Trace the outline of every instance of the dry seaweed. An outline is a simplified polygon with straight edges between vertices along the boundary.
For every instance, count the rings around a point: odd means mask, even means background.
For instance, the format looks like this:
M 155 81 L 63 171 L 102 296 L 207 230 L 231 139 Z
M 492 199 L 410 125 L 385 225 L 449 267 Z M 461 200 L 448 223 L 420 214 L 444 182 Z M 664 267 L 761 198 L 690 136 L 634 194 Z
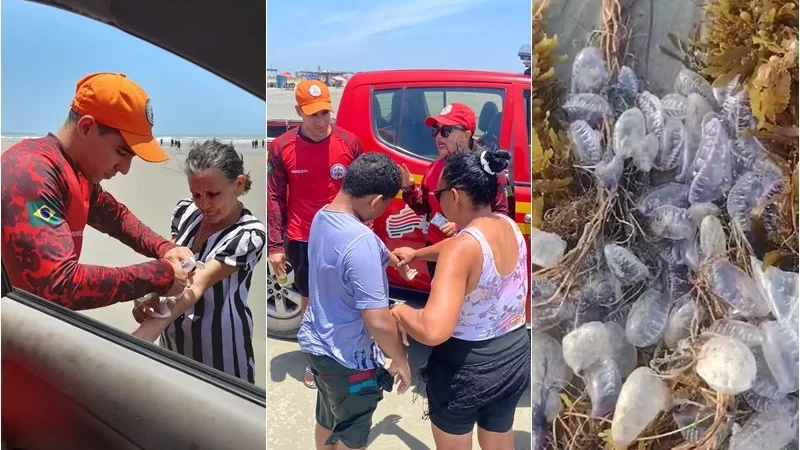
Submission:
M 565 144 L 564 136 L 554 126 L 554 122 L 551 117 L 563 93 L 563 88 L 555 76 L 555 65 L 564 60 L 567 56 L 557 54 L 558 36 L 549 36 L 544 29 L 544 17 L 550 1 L 542 0 L 533 2 L 532 21 L 532 113 L 531 117 L 533 130 L 532 139 L 532 216 L 531 225 L 540 228 L 545 210 L 551 205 L 557 202 L 573 181 L 569 151 Z
M 702 55 L 702 73 L 716 86 L 721 86 L 736 78 L 748 91 L 751 109 L 758 122 L 759 131 L 755 134 L 763 143 L 773 159 L 786 173 L 783 192 L 767 204 L 761 205 L 753 218 L 756 225 L 753 240 L 758 244 L 753 253 L 760 257 L 774 251 L 780 252 L 784 261 L 780 267 L 797 270 L 798 139 L 798 0 L 711 0 L 705 7 L 703 37 L 692 44 L 694 49 Z M 767 230 L 762 226 L 765 214 L 772 214 L 777 220 L 777 229 Z
M 777 127 L 797 127 L 798 41 L 798 2 L 794 0 L 711 0 L 705 8 L 704 23 L 706 30 L 697 47 L 705 57 L 704 73 L 720 87 L 737 77 L 740 83 L 747 86 L 753 112 L 761 128 L 773 130 Z

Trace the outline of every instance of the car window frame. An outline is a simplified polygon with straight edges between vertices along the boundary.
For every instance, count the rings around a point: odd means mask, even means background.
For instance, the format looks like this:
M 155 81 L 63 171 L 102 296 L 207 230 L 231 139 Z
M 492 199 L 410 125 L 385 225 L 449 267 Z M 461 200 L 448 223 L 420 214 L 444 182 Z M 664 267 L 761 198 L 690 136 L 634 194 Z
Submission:
M 374 118 L 373 111 L 373 102 L 376 91 L 400 91 L 394 95 L 400 95 L 400 106 L 398 111 L 401 117 L 406 95 L 409 89 L 430 90 L 440 89 L 445 92 L 448 90 L 459 89 L 451 85 L 446 85 L 438 83 L 434 85 L 424 86 L 382 86 L 370 85 L 369 90 L 369 103 L 368 118 L 370 122 L 370 128 L 374 139 L 380 144 L 385 146 L 393 151 L 410 157 L 419 161 L 433 163 L 439 157 L 433 158 L 427 158 L 411 151 L 403 148 L 393 143 L 388 142 L 380 135 L 377 122 Z M 501 126 L 503 121 L 505 121 L 506 113 L 510 111 L 513 113 L 513 103 L 511 109 L 507 108 L 510 103 L 510 97 L 509 86 L 501 85 L 493 85 L 484 87 L 462 87 L 462 89 L 469 89 L 475 91 L 485 90 L 486 91 L 499 91 L 503 108 Z M 511 149 L 503 149 L 512 153 L 512 159 L 514 159 L 513 148 Z M 434 110 L 433 114 L 438 113 Z

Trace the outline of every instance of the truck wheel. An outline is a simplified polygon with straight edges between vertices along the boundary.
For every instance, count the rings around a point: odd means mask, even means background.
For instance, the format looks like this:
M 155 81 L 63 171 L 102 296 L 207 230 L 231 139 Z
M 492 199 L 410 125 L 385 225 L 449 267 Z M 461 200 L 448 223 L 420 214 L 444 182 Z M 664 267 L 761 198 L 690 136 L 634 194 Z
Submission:
M 281 286 L 278 282 L 276 277 L 272 273 L 271 266 L 267 264 L 268 271 L 267 282 L 267 336 L 284 339 L 295 339 L 301 323 L 302 317 L 300 313 L 301 307 L 301 296 L 299 292 L 295 290 L 293 284 L 288 287 Z M 287 268 L 289 282 L 293 281 L 293 272 Z

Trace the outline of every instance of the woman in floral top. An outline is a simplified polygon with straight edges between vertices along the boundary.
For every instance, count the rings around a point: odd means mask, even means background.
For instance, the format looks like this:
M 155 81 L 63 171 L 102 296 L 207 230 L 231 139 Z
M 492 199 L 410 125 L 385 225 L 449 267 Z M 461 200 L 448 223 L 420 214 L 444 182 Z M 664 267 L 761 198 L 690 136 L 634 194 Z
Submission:
M 434 193 L 446 216 L 462 230 L 454 237 L 422 249 L 397 248 L 394 252 L 404 265 L 416 260 L 437 261 L 437 267 L 427 305 L 420 311 L 401 304 L 391 311 L 403 330 L 417 341 L 434 347 L 426 366 L 421 369 L 421 378 L 427 383 L 428 411 L 437 448 L 459 449 L 471 448 L 473 427 L 478 424 L 479 443 L 488 448 L 513 448 L 512 426 L 517 403 L 530 384 L 530 340 L 525 327 L 525 307 L 528 288 L 527 245 L 515 222 L 507 216 L 493 213 L 491 207 L 497 192 L 497 177 L 508 165 L 510 154 L 504 151 L 484 151 L 480 153 L 460 152 L 448 158 Z

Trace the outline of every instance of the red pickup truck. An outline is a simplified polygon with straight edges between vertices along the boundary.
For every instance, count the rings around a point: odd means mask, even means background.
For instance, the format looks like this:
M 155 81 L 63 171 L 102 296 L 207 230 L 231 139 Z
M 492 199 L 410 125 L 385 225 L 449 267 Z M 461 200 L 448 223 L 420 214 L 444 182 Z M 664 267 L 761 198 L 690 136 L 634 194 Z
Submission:
M 531 81 L 530 75 L 496 72 L 452 70 L 394 70 L 357 73 L 347 83 L 335 115 L 335 123 L 358 136 L 365 151 L 374 151 L 386 154 L 399 164 L 406 163 L 418 183 L 425 169 L 438 156 L 435 144 L 424 121 L 427 116 L 437 114 L 449 103 L 460 102 L 471 106 L 478 116 L 475 136 L 482 144 L 496 146 L 513 153 L 509 174 L 515 189 L 510 208 L 520 228 L 529 240 L 531 213 Z M 428 225 L 424 219 L 408 209 L 399 194 L 382 218 L 374 222 L 374 229 L 390 249 L 403 246 L 418 248 L 425 246 L 423 231 Z M 267 280 L 268 302 L 268 334 L 273 337 L 294 338 L 301 320 L 299 313 L 300 296 L 294 289 L 281 287 L 271 273 Z M 410 283 L 401 279 L 393 269 L 388 271 L 391 299 L 403 301 L 424 300 L 430 288 L 430 279 L 424 261 L 413 264 L 420 274 Z M 289 129 L 300 125 L 300 120 L 269 120 L 267 137 L 268 142 Z

